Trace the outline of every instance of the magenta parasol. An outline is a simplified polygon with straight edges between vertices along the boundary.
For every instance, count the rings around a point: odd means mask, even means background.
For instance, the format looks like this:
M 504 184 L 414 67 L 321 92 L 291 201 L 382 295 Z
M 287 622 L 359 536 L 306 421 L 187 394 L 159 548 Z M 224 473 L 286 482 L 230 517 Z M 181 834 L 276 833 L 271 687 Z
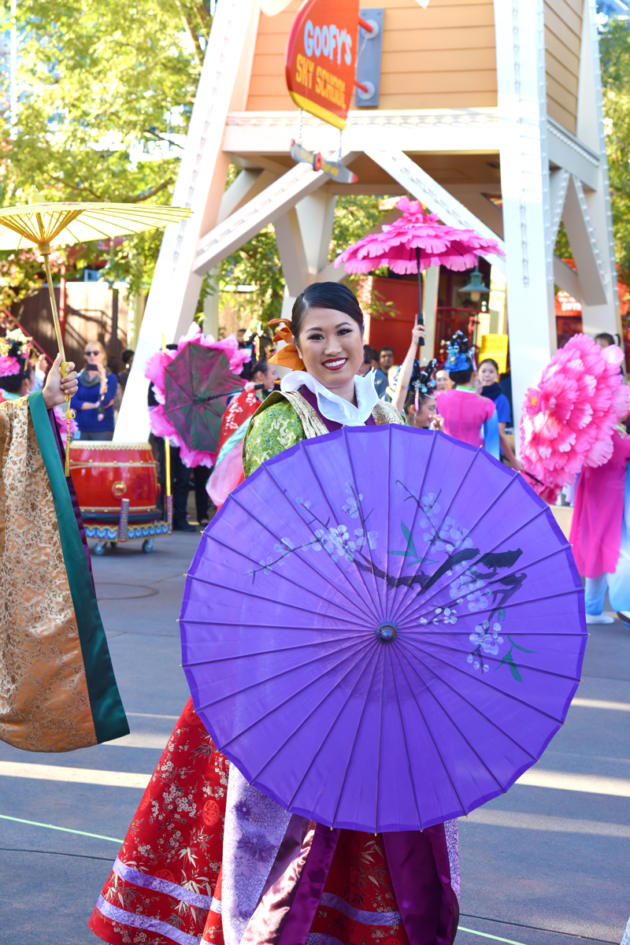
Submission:
M 442 265 L 451 270 L 462 271 L 475 267 L 479 255 L 494 254 L 504 256 L 504 252 L 495 240 L 482 237 L 473 230 L 459 229 L 441 224 L 436 214 L 425 214 L 421 203 L 411 201 L 404 196 L 396 205 L 403 215 L 392 224 L 383 224 L 381 232 L 369 234 L 342 252 L 335 261 L 335 268 L 343 264 L 348 272 L 363 274 L 373 271 L 381 266 L 386 266 L 399 275 L 418 273 L 419 310 L 418 321 L 422 324 L 421 272 L 433 265 Z

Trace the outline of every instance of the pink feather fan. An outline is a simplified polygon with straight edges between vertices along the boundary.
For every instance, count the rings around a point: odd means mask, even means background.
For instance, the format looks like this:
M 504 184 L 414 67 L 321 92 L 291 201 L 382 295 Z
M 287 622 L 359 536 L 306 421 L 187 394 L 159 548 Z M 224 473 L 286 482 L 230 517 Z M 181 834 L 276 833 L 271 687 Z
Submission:
M 612 435 L 620 419 L 628 415 L 630 392 L 619 369 L 625 355 L 616 344 L 603 349 L 586 335 L 579 334 L 572 337 L 563 348 L 559 349 L 542 372 L 539 382 L 526 391 L 521 422 L 521 458 L 524 470 L 541 481 L 542 485 L 532 482 L 533 486 L 546 502 L 554 503 L 562 487 L 572 484 L 583 466 L 599 467 L 611 458 L 613 450 Z

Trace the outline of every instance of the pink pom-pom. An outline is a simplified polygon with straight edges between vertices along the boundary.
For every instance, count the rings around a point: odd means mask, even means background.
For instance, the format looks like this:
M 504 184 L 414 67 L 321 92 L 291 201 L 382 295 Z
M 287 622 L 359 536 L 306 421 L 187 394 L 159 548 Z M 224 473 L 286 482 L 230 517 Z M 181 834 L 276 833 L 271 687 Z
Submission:
M 625 385 L 619 369 L 624 353 L 615 345 L 602 349 L 586 335 L 580 334 L 572 337 L 563 348 L 559 349 L 543 371 L 537 385 L 526 390 L 521 421 L 521 458 L 524 468 L 544 484 L 531 483 L 534 489 L 547 501 L 554 501 L 562 487 L 571 484 L 583 466 L 599 466 L 607 462 L 612 454 L 612 436 L 619 419 L 627 414 L 630 398 L 630 391 Z

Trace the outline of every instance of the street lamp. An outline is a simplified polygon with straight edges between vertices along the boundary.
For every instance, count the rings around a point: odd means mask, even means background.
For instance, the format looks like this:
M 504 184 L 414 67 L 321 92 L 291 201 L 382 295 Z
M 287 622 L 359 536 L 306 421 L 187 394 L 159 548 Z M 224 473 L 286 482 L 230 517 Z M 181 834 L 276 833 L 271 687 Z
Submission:
M 482 295 L 488 296 L 489 290 L 483 282 L 482 275 L 479 270 L 478 266 L 476 266 L 472 273 L 469 283 L 457 291 L 460 293 L 468 293 L 471 300 L 475 303 L 479 303 L 481 299 Z

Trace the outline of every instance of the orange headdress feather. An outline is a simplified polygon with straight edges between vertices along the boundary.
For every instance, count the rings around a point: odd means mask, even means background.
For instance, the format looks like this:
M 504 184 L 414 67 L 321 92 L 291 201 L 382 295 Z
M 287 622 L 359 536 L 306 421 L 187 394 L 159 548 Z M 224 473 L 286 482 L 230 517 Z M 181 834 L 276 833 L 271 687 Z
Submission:
M 296 346 L 294 343 L 290 319 L 282 318 L 270 320 L 267 324 L 272 325 L 276 324 L 280 325 L 274 336 L 273 341 L 284 341 L 286 344 L 273 355 L 269 360 L 271 363 L 294 370 L 304 371 L 305 367 L 304 363 L 300 357 Z

